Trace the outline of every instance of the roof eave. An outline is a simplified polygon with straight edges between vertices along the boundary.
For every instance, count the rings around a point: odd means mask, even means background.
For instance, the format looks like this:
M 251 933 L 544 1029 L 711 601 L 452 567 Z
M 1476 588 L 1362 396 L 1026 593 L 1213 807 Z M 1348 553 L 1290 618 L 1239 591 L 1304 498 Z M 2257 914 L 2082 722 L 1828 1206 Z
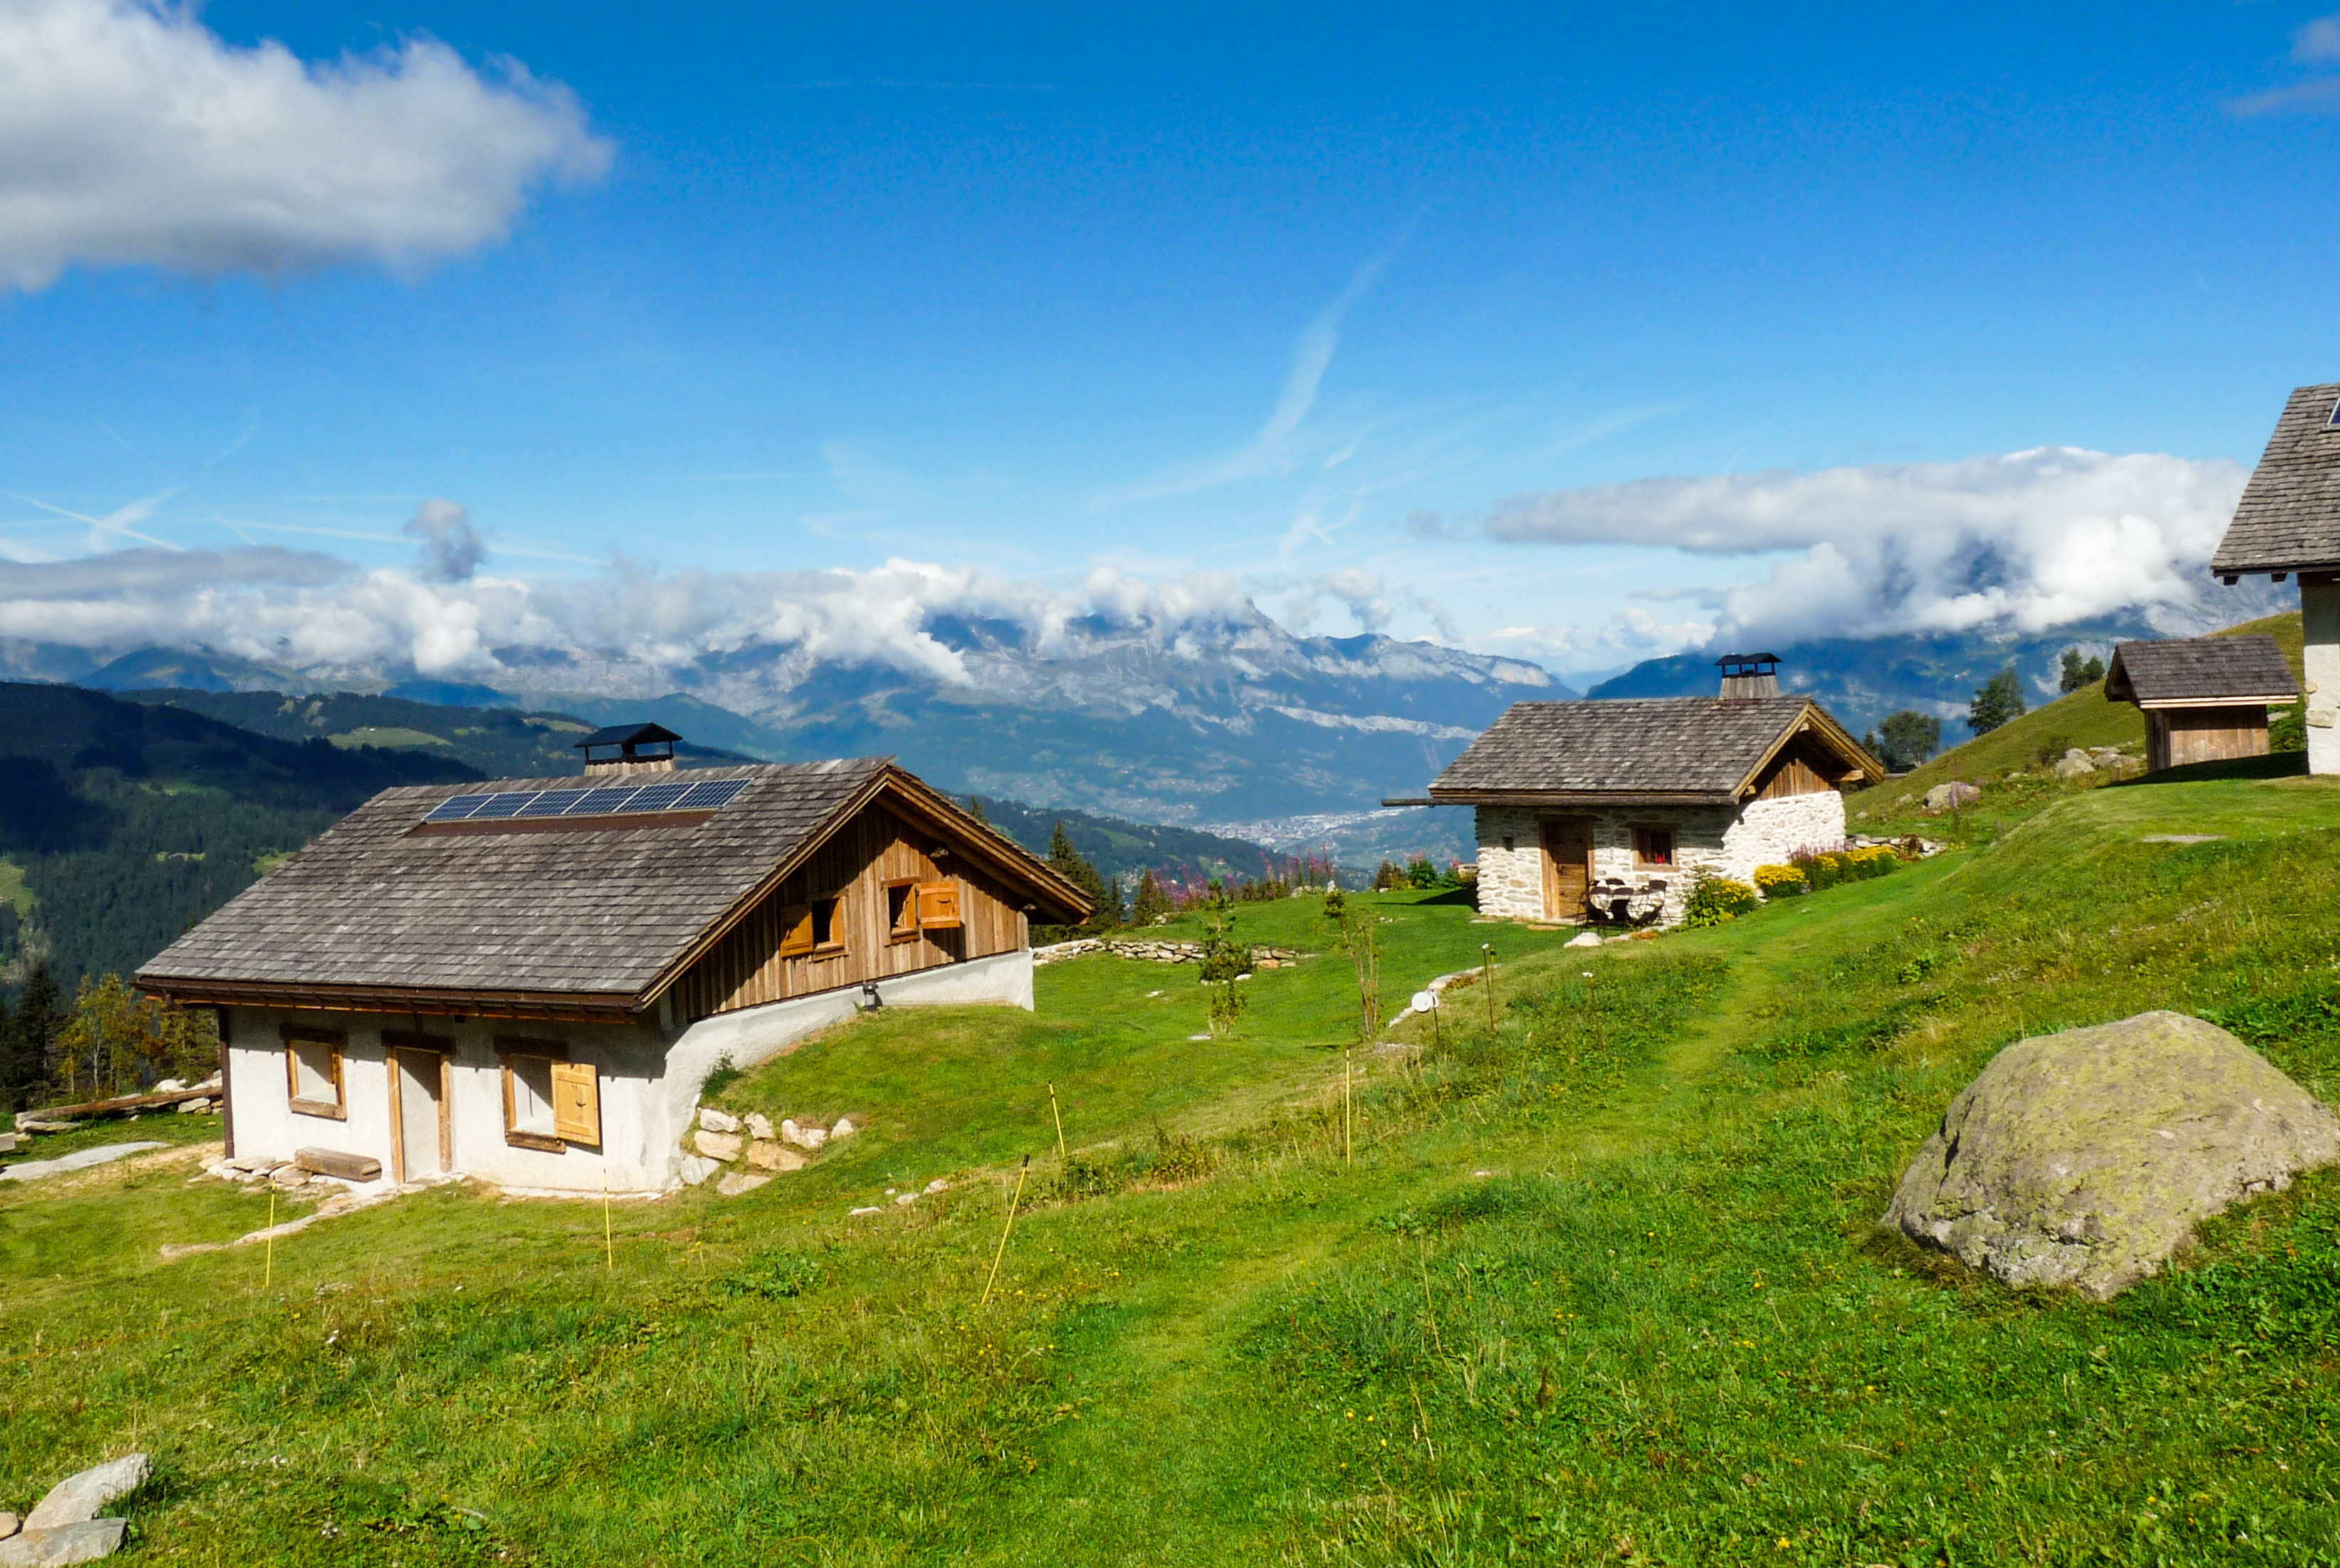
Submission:
M 1576 806 L 1730 806 L 1736 804 L 1736 795 L 1727 791 L 1580 790 L 1565 789 L 1520 790 L 1433 787 L 1429 799 L 1434 805 Z
M 2145 700 L 2130 699 L 2141 710 L 2157 710 L 2204 708 L 2239 708 L 2270 706 L 2297 701 L 2299 695 L 2296 690 L 2272 695 L 2180 696 Z
M 134 982 L 140 991 L 180 1006 L 231 1006 L 434 1017 L 533 1018 L 551 1021 L 626 1023 L 639 1017 L 648 1004 L 640 992 L 579 992 L 531 989 L 501 990 L 333 985 L 222 979 L 139 972 Z

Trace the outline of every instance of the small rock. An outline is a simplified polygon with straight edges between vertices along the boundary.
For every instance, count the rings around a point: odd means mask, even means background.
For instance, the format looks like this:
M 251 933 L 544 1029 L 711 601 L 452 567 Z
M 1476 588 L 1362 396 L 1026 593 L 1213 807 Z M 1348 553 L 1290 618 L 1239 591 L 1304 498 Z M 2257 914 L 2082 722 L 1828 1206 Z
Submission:
M 181 1080 L 174 1078 L 166 1078 L 156 1083 L 149 1092 L 157 1094 L 179 1092 L 189 1087 Z
M 2070 779 L 2095 772 L 2097 769 L 2087 753 L 2077 748 L 2067 749 L 2054 766 L 2053 772 L 2060 779 Z
M 816 1152 L 825 1145 L 829 1136 L 828 1130 L 816 1124 L 799 1124 L 791 1119 L 784 1119 L 779 1129 L 781 1138 L 804 1149 Z
M 1563 945 L 1567 948 L 1588 948 L 1601 945 L 1601 938 L 1598 933 L 1589 930 L 1581 933 Z
M 840 1117 L 829 1131 L 829 1137 L 833 1140 L 839 1140 L 852 1136 L 859 1130 L 854 1122 L 848 1117 Z
M 915 1202 L 920 1195 L 916 1192 L 905 1192 L 895 1197 L 894 1202 L 897 1206 L 909 1205 Z
M 1980 790 L 1977 786 L 1962 781 L 1954 780 L 1930 788 L 1925 798 L 1925 808 L 1931 812 L 1954 809 L 1980 799 Z
M 848 1212 L 848 1218 L 883 1214 L 883 1208 L 876 1206 L 866 1206 L 851 1208 Z
M 948 1190 L 948 1183 L 942 1178 L 937 1178 L 932 1181 L 923 1189 L 926 1194 L 930 1195 L 940 1193 Z
M 719 1162 L 695 1155 L 685 1156 L 680 1165 L 680 1176 L 686 1184 L 696 1186 L 702 1184 L 720 1167 Z
M 739 1196 L 765 1185 L 772 1178 L 768 1175 L 754 1175 L 743 1173 L 735 1173 L 724 1177 L 718 1185 L 719 1195 L 729 1197 Z
M 22 1523 L 26 1533 L 94 1521 L 105 1505 L 132 1492 L 148 1478 L 150 1461 L 144 1453 L 133 1453 L 72 1475 L 51 1489 Z
M 719 1134 L 735 1134 L 740 1130 L 740 1122 L 737 1116 L 710 1107 L 702 1108 L 699 1115 L 699 1124 L 704 1130 Z
M 700 1154 L 718 1161 L 728 1162 L 738 1159 L 742 1152 L 743 1139 L 739 1134 L 700 1130 L 694 1136 L 695 1146 Z
M 0 1568 L 56 1568 L 102 1560 L 118 1550 L 125 1538 L 127 1522 L 120 1518 L 103 1518 L 35 1531 L 31 1529 L 0 1543 Z
M 771 1140 L 775 1136 L 773 1126 L 768 1118 L 761 1114 L 750 1112 L 745 1118 L 746 1128 L 752 1139 L 767 1141 Z
M 214 1109 L 215 1102 L 210 1098 L 183 1101 L 176 1107 L 177 1114 L 209 1114 Z
M 12 1512 L 0 1510 L 0 1540 L 16 1534 L 21 1525 L 21 1521 L 18 1515 Z
M 775 1142 L 759 1140 L 749 1144 L 747 1153 L 748 1163 L 751 1167 L 776 1172 L 789 1172 L 803 1168 L 808 1162 L 803 1156 Z

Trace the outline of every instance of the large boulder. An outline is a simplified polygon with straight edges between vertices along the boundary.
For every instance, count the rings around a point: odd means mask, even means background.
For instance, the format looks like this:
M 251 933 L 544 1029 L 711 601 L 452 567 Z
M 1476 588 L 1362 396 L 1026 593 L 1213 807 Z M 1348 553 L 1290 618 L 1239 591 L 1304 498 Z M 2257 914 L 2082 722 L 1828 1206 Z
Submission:
M 2097 1299 L 2108 1297 L 2156 1271 L 2200 1220 L 2254 1193 L 2284 1188 L 2298 1171 L 2340 1162 L 2340 1118 L 2233 1036 L 2196 1018 L 2162 1010 L 2101 1026 L 2021 1040 L 2001 1051 L 1957 1098 L 1907 1171 L 1881 1223 L 2014 1285 L 2070 1285 Z

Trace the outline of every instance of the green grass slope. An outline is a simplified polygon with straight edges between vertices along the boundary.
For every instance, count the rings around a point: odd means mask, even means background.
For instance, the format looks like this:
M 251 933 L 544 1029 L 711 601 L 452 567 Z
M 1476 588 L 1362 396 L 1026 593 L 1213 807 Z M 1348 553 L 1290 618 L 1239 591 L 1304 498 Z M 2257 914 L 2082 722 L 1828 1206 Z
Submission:
M 1987 845 L 1766 909 L 1725 928 L 1580 952 L 1432 900 L 1355 898 L 1385 920 L 1382 989 L 1393 999 L 1495 943 L 1494 987 L 1458 988 L 1417 1052 L 1362 1052 L 1347 1118 L 1342 1080 L 1354 981 L 1340 953 L 1260 974 L 1234 1040 L 1207 1042 L 1191 970 L 1090 958 L 1040 972 L 1038 1014 L 890 1012 L 829 1033 L 724 1090 L 740 1107 L 869 1117 L 869 1132 L 753 1194 L 630 1206 L 509 1202 L 452 1187 L 322 1225 L 278 1245 L 158 1261 L 164 1243 L 225 1240 L 261 1222 L 266 1202 L 150 1168 L 0 1191 L 0 1506 L 22 1507 L 59 1474 L 132 1444 L 156 1454 L 157 1479 L 132 1506 L 141 1556 L 158 1563 L 2332 1563 L 2340 1553 L 2332 1424 L 2340 1414 L 2340 1173 L 2316 1173 L 2214 1222 L 2174 1270 L 2109 1304 L 2002 1289 L 1873 1230 L 1893 1184 L 1956 1090 L 2012 1038 L 2167 1006 L 2221 1020 L 2323 1097 L 2340 1089 L 2340 792 L 2320 779 L 2224 779 L 2087 789 L 2048 798 Z M 1312 900 L 1241 908 L 1254 938 L 1321 950 L 1331 939 Z M 1071 1158 L 1057 1157 L 1047 1084 L 1056 1086 Z M 904 1206 L 888 1197 L 940 1176 L 950 1187 Z
M 2147 738 L 2142 712 L 2131 704 L 2108 700 L 2102 680 L 2025 713 L 1995 730 L 1948 749 L 1902 778 L 1891 779 L 1858 798 L 1857 807 L 1874 819 L 1890 820 L 1916 808 L 1931 787 L 1956 779 L 1974 782 L 2050 765 L 2070 748 L 2118 747 L 2141 759 Z M 2302 636 L 2301 617 L 2293 612 L 2233 626 L 2213 635 L 2225 636 L 2264 634 L 2274 637 L 2296 674 L 2300 669 Z

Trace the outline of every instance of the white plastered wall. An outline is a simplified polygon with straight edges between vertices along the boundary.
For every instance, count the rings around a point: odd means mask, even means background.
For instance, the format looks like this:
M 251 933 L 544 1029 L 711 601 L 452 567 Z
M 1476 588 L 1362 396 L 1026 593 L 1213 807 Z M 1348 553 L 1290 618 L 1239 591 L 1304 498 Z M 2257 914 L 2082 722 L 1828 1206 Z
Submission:
M 1843 796 L 1833 790 L 1750 801 L 1724 838 L 1720 875 L 1751 884 L 1753 869 L 1760 865 L 1785 864 L 1798 849 L 1825 850 L 1839 847 L 1846 839 L 1846 812 Z
M 683 1137 L 708 1074 L 724 1058 L 743 1068 L 768 1059 L 815 1031 L 851 1017 L 868 1003 L 863 987 L 856 986 L 703 1019 L 679 1031 L 660 1031 L 652 1020 L 624 1026 L 226 1008 L 231 1109 L 237 1156 L 291 1160 L 301 1148 L 319 1148 L 377 1158 L 386 1183 L 395 1172 L 389 1061 L 382 1032 L 424 1034 L 453 1039 L 450 1125 L 451 1172 L 499 1186 L 529 1191 L 598 1193 L 607 1188 L 621 1194 L 664 1191 L 678 1185 Z M 506 1141 L 501 1057 L 494 1041 L 498 1036 L 559 1040 L 570 1059 L 596 1066 L 603 1142 L 599 1149 L 572 1145 L 559 1152 L 513 1146 Z M 999 1004 L 1033 1008 L 1033 968 L 1028 949 L 880 980 L 878 993 L 884 1006 Z M 288 1024 L 345 1033 L 343 1083 L 345 1119 L 292 1112 L 281 1027 Z
M 2300 589 L 2303 620 L 2306 738 L 2309 771 L 2313 774 L 2340 774 L 2340 583 L 2311 583 L 2302 581 Z

